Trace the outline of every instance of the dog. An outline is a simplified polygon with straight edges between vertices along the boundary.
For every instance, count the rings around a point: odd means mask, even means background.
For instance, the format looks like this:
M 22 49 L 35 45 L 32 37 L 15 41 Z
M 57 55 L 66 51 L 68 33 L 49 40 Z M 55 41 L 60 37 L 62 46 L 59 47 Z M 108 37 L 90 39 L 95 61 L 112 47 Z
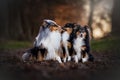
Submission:
M 76 55 L 74 57 L 75 62 L 78 63 L 81 59 L 83 63 L 88 62 L 86 61 L 90 60 L 92 55 L 90 53 L 90 42 L 89 44 L 90 36 L 90 32 L 88 31 L 90 31 L 88 27 L 89 26 L 83 26 L 85 27 L 80 26 L 79 25 L 75 31 L 75 33 L 74 44 L 73 42 L 74 49 L 76 53 Z
M 42 26 L 40 28 L 39 33 L 35 39 L 33 48 L 29 49 L 26 51 L 25 52 L 22 56 L 22 60 L 25 62 L 29 60 L 32 54 L 34 56 L 35 55 L 36 60 L 38 58 L 38 54 L 40 54 L 37 52 L 41 51 L 41 54 L 44 55 L 46 51 L 44 50 L 46 50 L 43 46 L 41 42 L 47 38 L 50 31 L 49 30 L 50 22 L 49 24 L 45 21 L 47 20 L 44 20 Z M 43 58 L 43 57 L 44 56 L 40 57 Z
M 31 55 L 35 57 L 36 59 L 41 58 L 40 61 L 45 60 L 49 60 L 53 59 L 51 60 L 56 60 L 60 63 L 62 63 L 61 59 L 59 55 L 61 54 L 59 54 L 60 50 L 59 52 L 61 40 L 61 33 L 59 32 L 60 26 L 55 23 L 57 22 L 53 22 L 55 21 L 45 19 L 43 22 L 42 26 L 41 26 L 38 34 L 36 38 L 35 39 L 34 43 L 34 47 L 28 50 L 24 53 L 22 57 L 23 61 L 25 61 L 29 60 L 29 59 Z
M 48 55 L 44 56 L 44 60 L 52 60 L 50 59 L 55 60 L 56 60 L 60 63 L 62 63 L 60 56 L 60 52 L 61 38 L 61 33 L 59 32 L 60 26 L 56 24 L 56 22 L 52 20 L 44 20 L 43 26 L 44 24 L 44 26 L 40 28 L 40 30 L 38 36 L 37 36 L 35 41 L 34 44 L 36 47 L 41 47 L 46 49 L 48 53 L 46 54 Z
M 64 58 L 63 57 L 63 62 L 70 61 L 71 61 L 72 57 L 71 57 L 74 52 L 73 47 L 73 30 L 75 26 L 74 27 L 75 23 L 66 23 L 64 27 L 62 29 L 64 30 L 62 34 L 62 47 Z

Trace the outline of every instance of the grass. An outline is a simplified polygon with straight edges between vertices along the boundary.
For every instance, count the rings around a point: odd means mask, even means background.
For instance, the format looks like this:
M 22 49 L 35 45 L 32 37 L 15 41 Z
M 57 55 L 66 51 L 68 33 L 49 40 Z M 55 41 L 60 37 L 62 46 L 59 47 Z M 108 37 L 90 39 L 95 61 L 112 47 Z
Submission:
M 27 41 L 13 41 L 9 40 L 11 41 L 5 41 L 0 43 L 0 50 L 9 49 L 18 49 L 27 48 L 32 46 L 32 43 Z
M 91 43 L 92 51 L 98 51 L 96 52 L 101 51 L 105 51 L 110 50 L 108 51 L 112 50 L 120 50 L 120 46 L 119 48 L 120 44 L 119 45 L 120 38 L 116 37 L 110 37 L 108 38 L 97 40 L 92 40 Z M 120 52 L 120 51 L 119 51 L 119 52 Z
M 96 52 L 100 51 L 115 50 L 120 50 L 119 48 L 120 44 L 119 45 L 120 38 L 114 37 L 110 37 L 108 38 L 97 40 L 92 40 L 91 43 L 91 47 L 92 51 L 98 51 Z M 33 43 L 28 41 L 13 41 L 9 40 L 11 41 L 4 41 L 0 43 L 0 50 L 3 49 L 7 50 L 8 49 L 18 49 L 27 48 L 31 47 Z

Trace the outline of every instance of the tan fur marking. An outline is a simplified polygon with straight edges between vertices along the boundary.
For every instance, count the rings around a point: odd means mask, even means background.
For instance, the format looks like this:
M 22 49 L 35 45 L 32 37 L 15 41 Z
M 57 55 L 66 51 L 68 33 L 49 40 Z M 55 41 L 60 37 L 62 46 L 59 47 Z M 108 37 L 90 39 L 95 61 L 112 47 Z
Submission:
M 72 46 L 70 42 L 67 42 L 68 46 L 67 44 L 68 48 L 69 48 L 73 47 Z
M 84 46 L 81 46 L 81 50 L 85 50 L 86 48 L 85 44 Z
M 71 34 L 73 29 L 71 28 L 65 28 L 68 34 Z
M 59 30 L 58 29 L 58 27 L 54 26 L 50 26 L 50 30 L 53 31 Z

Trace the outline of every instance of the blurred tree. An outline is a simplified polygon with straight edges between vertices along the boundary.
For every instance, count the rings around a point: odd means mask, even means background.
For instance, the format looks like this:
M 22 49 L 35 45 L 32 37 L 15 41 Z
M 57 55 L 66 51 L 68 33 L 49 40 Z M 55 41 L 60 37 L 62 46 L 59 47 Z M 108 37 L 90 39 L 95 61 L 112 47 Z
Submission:
M 95 3 L 94 5 L 95 1 L 94 0 L 90 0 L 90 13 L 89 17 L 88 24 L 91 30 L 91 36 L 93 39 L 93 34 L 92 36 L 93 32 L 92 27 L 93 19 L 94 7 Z
M 115 35 L 119 36 L 120 28 L 120 0 L 114 0 L 114 4 L 112 16 L 112 26 L 113 30 L 112 28 L 112 34 Z
M 22 38 L 24 34 L 23 35 L 23 30 L 21 26 L 22 26 L 22 22 L 21 19 L 22 21 L 21 15 L 22 9 L 21 5 L 22 7 L 22 0 L 17 0 L 19 1 L 13 0 L 8 0 L 8 29 L 7 29 L 9 33 L 9 37 L 7 38 L 19 39 L 17 38 Z
M 7 0 L 0 0 L 0 38 L 3 38 L 5 35 L 7 38 L 9 33 L 8 32 L 8 5 L 6 4 L 8 4 Z
M 82 7 L 84 4 L 84 0 L 0 0 L 0 37 L 1 35 L 0 39 L 8 39 L 25 40 L 30 40 L 34 39 L 37 34 L 39 30 L 39 26 L 40 26 L 43 20 L 43 19 L 47 18 L 55 20 L 59 22 L 60 21 L 59 25 L 60 24 L 61 25 L 67 22 L 75 22 L 79 21 L 80 22 L 81 17 L 80 15 L 83 10 L 82 11 Z

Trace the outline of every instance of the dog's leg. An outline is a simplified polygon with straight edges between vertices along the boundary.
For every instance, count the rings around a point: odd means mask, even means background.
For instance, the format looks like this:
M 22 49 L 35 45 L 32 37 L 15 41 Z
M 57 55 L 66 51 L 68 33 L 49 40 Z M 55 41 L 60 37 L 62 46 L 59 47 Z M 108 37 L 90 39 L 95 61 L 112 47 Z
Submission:
M 70 53 L 74 52 L 72 50 L 72 43 L 71 42 L 67 42 L 67 46 L 68 54 L 68 59 L 66 60 L 71 61 L 71 57 Z
M 59 63 L 62 63 L 61 59 L 57 54 L 56 59 Z
M 82 57 L 81 56 L 81 51 L 82 50 L 78 49 L 77 54 L 77 55 L 79 61 Z
M 85 52 L 85 56 L 82 57 L 82 62 L 84 63 L 88 61 L 89 57 L 90 56 L 86 53 Z
M 75 63 L 78 63 L 81 58 L 82 58 L 81 54 L 81 50 L 79 48 L 77 49 L 75 48 L 76 55 L 74 57 Z
M 64 46 L 62 44 L 62 54 L 63 62 L 66 62 L 66 51 Z
M 66 62 L 68 57 L 69 58 L 70 58 L 69 55 L 69 53 L 67 45 L 65 47 L 65 52 L 66 54 L 65 55 L 64 62 Z
M 67 58 L 65 56 L 63 60 L 64 62 L 65 63 Z
M 75 61 L 75 63 L 79 63 L 77 62 L 79 61 L 77 55 L 74 55 L 73 57 Z
M 53 51 L 55 51 L 55 58 L 59 63 L 63 63 L 62 62 L 59 52 L 59 49 Z
M 71 56 L 68 56 L 68 59 L 66 60 L 71 61 Z

